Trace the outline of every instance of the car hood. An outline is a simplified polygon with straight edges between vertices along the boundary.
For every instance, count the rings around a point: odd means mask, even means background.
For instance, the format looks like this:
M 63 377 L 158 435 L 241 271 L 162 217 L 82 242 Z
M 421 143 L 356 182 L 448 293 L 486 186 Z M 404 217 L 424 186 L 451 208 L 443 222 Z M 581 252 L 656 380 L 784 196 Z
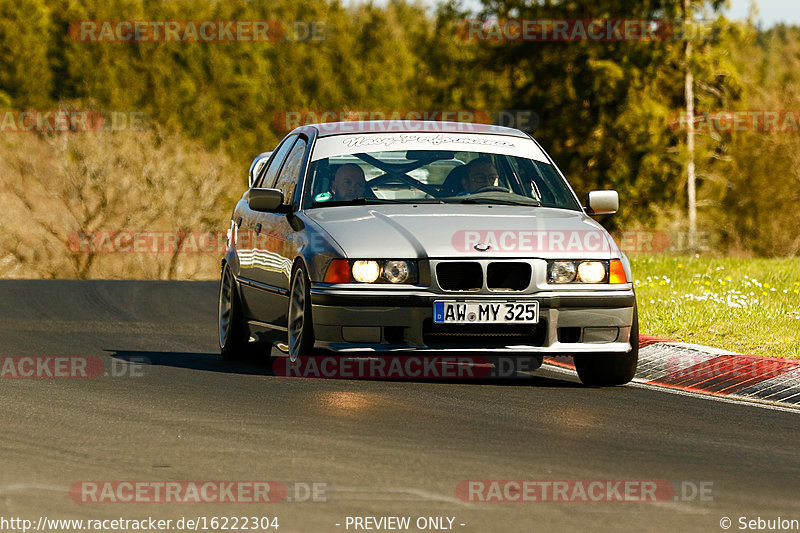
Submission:
M 604 259 L 620 256 L 618 248 L 607 232 L 596 222 L 581 212 L 553 208 L 521 206 L 454 204 L 397 204 L 389 205 L 333 206 L 308 210 L 304 214 L 318 224 L 342 249 L 348 258 L 393 258 L 510 257 L 573 258 Z

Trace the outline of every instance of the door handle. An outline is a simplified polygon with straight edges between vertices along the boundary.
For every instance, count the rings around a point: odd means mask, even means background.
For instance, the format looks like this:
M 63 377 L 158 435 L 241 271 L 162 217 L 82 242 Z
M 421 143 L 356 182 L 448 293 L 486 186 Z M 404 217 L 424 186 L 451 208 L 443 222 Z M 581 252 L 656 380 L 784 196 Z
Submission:
M 241 227 L 242 221 L 243 220 L 241 216 L 239 217 L 238 217 L 236 221 L 236 226 L 238 230 Z
M 257 237 L 260 233 L 262 228 L 262 224 L 261 223 L 257 223 L 255 227 Z

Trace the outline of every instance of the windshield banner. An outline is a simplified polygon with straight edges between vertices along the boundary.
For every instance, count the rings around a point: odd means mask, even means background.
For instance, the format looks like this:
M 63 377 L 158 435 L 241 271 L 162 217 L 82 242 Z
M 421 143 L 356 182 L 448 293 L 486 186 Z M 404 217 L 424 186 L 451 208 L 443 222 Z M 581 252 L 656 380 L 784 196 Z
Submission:
M 376 152 L 419 150 L 449 151 L 458 152 L 474 152 L 509 155 L 527 158 L 549 163 L 542 151 L 532 140 L 520 137 L 497 135 L 450 133 L 426 133 L 387 133 L 342 135 L 318 138 L 315 144 L 312 161 L 343 155 Z

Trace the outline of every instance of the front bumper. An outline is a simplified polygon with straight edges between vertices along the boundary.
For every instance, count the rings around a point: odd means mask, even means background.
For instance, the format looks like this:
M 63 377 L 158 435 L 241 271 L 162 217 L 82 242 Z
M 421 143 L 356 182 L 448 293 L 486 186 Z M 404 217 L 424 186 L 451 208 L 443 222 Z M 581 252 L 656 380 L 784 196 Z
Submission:
M 531 352 L 551 355 L 583 353 L 624 353 L 631 350 L 629 339 L 635 304 L 634 290 L 551 291 L 520 295 L 506 293 L 480 294 L 435 293 L 419 288 L 365 289 L 361 287 L 349 288 L 312 284 L 311 295 L 314 330 L 318 346 L 336 351 L 377 351 L 428 350 L 468 352 Z M 433 304 L 435 300 L 475 301 L 480 300 L 539 301 L 540 316 L 538 325 L 456 325 L 443 326 L 433 324 Z

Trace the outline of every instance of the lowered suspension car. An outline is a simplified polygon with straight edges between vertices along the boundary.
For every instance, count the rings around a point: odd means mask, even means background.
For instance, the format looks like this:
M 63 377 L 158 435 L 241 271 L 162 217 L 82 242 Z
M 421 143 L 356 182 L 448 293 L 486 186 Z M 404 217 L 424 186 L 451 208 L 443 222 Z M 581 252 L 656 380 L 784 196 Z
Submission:
M 259 155 L 251 166 L 248 186 L 232 215 L 226 254 L 223 258 L 219 296 L 219 344 L 224 358 L 237 360 L 275 345 L 292 359 L 321 350 L 349 355 L 365 352 L 376 355 L 414 350 L 516 355 L 541 359 L 546 355 L 571 355 L 582 382 L 593 385 L 617 385 L 629 382 L 635 374 L 638 356 L 638 317 L 629 261 L 603 227 L 590 216 L 615 213 L 620 203 L 616 191 L 590 191 L 582 204 L 551 158 L 530 135 L 514 129 L 476 124 L 406 121 L 334 123 L 302 126 L 289 133 L 272 152 Z

